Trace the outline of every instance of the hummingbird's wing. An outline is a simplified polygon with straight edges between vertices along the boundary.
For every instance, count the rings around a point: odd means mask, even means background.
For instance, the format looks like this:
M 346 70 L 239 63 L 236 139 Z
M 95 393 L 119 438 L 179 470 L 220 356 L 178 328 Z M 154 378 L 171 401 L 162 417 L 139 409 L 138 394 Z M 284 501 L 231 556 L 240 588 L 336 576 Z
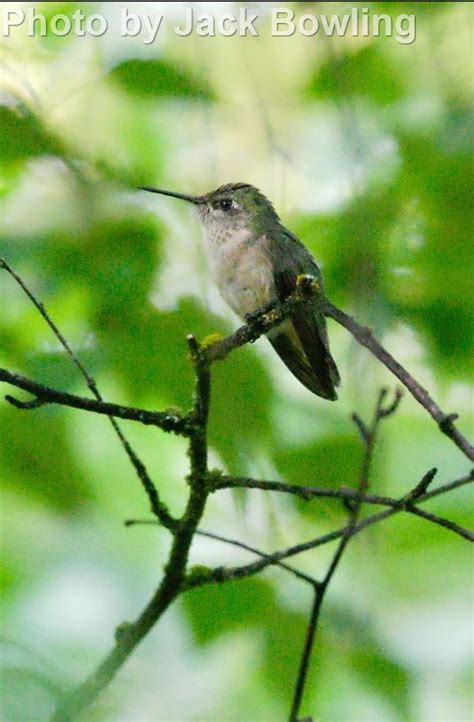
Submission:
M 275 328 L 268 335 L 269 340 L 286 365 L 299 380 L 310 390 L 317 395 L 330 400 L 337 400 L 335 388 L 340 383 L 340 377 L 335 363 L 330 353 L 324 313 L 315 304 L 310 307 L 306 304 L 294 310 L 286 322 Z M 322 277 L 319 268 L 303 244 L 287 230 L 283 228 L 269 239 L 269 249 L 272 256 L 272 264 L 274 269 L 274 285 L 279 300 L 283 301 L 296 290 L 297 277 L 302 274 L 311 274 L 320 284 L 323 293 Z

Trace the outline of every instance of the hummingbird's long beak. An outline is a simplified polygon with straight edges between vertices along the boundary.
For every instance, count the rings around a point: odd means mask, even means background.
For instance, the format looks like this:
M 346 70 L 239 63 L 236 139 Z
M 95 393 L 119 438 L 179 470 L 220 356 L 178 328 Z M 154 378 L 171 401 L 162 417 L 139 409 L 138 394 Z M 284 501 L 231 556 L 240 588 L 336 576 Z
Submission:
M 201 204 L 205 202 L 203 198 L 199 196 L 192 196 L 175 192 L 165 190 L 152 187 L 141 187 L 138 189 L 154 193 L 181 199 L 186 201 L 197 205 Z

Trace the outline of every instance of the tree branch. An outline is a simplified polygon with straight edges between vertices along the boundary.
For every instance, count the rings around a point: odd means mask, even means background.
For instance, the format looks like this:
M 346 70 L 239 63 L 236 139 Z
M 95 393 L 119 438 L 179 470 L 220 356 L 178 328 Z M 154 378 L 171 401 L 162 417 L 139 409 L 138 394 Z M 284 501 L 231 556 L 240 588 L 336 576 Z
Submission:
M 275 481 L 259 480 L 248 477 L 236 477 L 223 475 L 212 482 L 212 492 L 224 489 L 232 488 L 255 489 L 265 491 L 273 491 L 293 495 L 307 501 L 317 498 L 328 498 L 340 500 L 346 502 L 356 501 L 360 499 L 365 503 L 373 505 L 394 506 L 398 505 L 398 500 L 386 496 L 368 493 L 361 495 L 357 489 L 346 487 L 337 488 L 313 486 L 303 486 Z
M 209 583 L 232 581 L 252 576 L 274 563 L 303 553 L 340 539 L 347 529 L 347 525 L 313 539 L 270 554 L 266 558 L 247 565 L 232 567 L 220 567 L 213 569 L 201 577 L 196 575 L 191 579 L 185 579 L 185 588 L 189 589 Z M 406 510 L 406 496 L 400 498 L 396 508 L 388 508 L 363 519 L 356 524 L 353 531 L 354 535 L 375 524 L 394 515 Z M 466 475 L 439 487 L 420 496 L 416 504 L 418 504 L 460 488 L 474 481 L 474 471 Z M 462 536 L 472 542 L 474 538 L 473 533 L 464 529 Z
M 197 529 L 195 533 L 199 536 L 203 536 L 230 545 L 237 547 L 252 553 L 264 559 L 268 558 L 268 554 L 258 549 L 238 540 L 229 538 L 218 534 L 200 529 Z M 304 573 L 292 566 L 283 562 L 275 562 L 274 565 L 286 570 L 298 578 L 310 584 L 314 587 L 320 584 L 316 579 Z M 144 525 L 157 526 L 158 521 L 149 519 L 129 519 L 125 521 L 125 525 L 129 527 L 140 525 Z
M 348 504 L 360 501 L 365 504 L 385 506 L 395 509 L 399 509 L 402 502 L 400 499 L 369 493 L 361 494 L 358 490 L 345 487 L 339 489 L 320 487 L 292 485 L 280 482 L 258 480 L 245 477 L 220 476 L 213 484 L 212 491 L 229 488 L 258 489 L 264 491 L 273 491 L 287 493 L 309 501 L 316 498 L 329 498 L 343 501 Z M 468 540 L 473 541 L 473 533 L 451 521 L 432 513 L 419 509 L 415 504 L 424 493 L 436 474 L 437 469 L 431 469 L 420 482 L 405 498 L 403 510 L 449 529 Z M 422 500 L 430 499 L 430 495 L 425 495 Z
M 55 403 L 108 416 L 120 441 L 145 489 L 153 512 L 159 521 L 173 533 L 173 542 L 162 580 L 146 608 L 133 623 L 125 623 L 117 629 L 115 646 L 94 673 L 76 689 L 63 696 L 52 719 L 56 722 L 68 722 L 93 702 L 111 681 L 141 640 L 155 624 L 173 600 L 182 592 L 204 584 L 248 577 L 271 565 L 279 566 L 312 585 L 315 595 L 295 690 L 290 720 L 296 722 L 304 690 L 310 657 L 324 595 L 351 538 L 361 530 L 402 510 L 441 526 L 471 541 L 474 535 L 453 522 L 419 508 L 419 504 L 433 497 L 455 489 L 473 480 L 472 474 L 432 491 L 427 490 L 436 473 L 433 469 L 404 497 L 396 499 L 368 493 L 368 481 L 373 448 L 379 423 L 395 411 L 400 399 L 398 391 L 392 404 L 384 406 L 385 391 L 380 395 L 370 428 L 356 415 L 352 416 L 366 445 L 358 489 L 327 489 L 319 487 L 307 487 L 235 477 L 223 477 L 209 473 L 207 432 L 210 398 L 210 366 L 216 361 L 225 358 L 232 350 L 255 340 L 280 323 L 300 304 L 319 304 L 324 313 L 345 327 L 359 343 L 371 351 L 406 387 L 437 423 L 439 427 L 469 458 L 474 459 L 474 449 L 454 426 L 455 414 L 446 415 L 425 390 L 379 343 L 369 330 L 322 298 L 311 277 L 301 276 L 298 280 L 296 292 L 282 303 L 262 309 L 248 317 L 247 323 L 231 335 L 211 345 L 200 346 L 192 335 L 187 338 L 196 378 L 194 406 L 191 413 L 184 415 L 174 411 L 150 411 L 104 402 L 96 384 L 40 302 L 5 261 L 0 258 L 0 266 L 12 276 L 36 307 L 81 373 L 95 398 L 85 398 L 51 388 L 4 369 L 0 369 L 0 380 L 34 395 L 32 400 L 22 401 L 10 396 L 5 397 L 17 408 L 30 410 Z M 306 499 L 325 497 L 341 499 L 348 509 L 348 522 L 343 528 L 279 552 L 268 554 L 241 542 L 198 529 L 209 493 L 232 486 L 292 493 Z M 180 519 L 174 519 L 160 500 L 158 493 L 145 467 L 131 447 L 117 423 L 117 418 L 136 421 L 187 437 L 189 441 L 190 473 L 188 478 L 190 490 L 184 514 Z M 189 551 L 196 533 L 239 547 L 257 555 L 259 559 L 251 564 L 233 568 L 193 569 L 186 575 Z M 339 543 L 323 581 L 319 582 L 282 560 L 335 540 Z M 359 514 L 363 503 L 386 505 L 386 509 L 361 520 Z
M 145 425 L 155 426 L 165 431 L 185 436 L 189 435 L 188 422 L 187 418 L 178 414 L 175 409 L 168 411 L 151 411 L 88 398 L 57 390 L 29 379 L 19 374 L 0 368 L 0 381 L 11 385 L 33 394 L 42 404 L 57 404 L 117 418 L 135 421 Z M 8 395 L 5 399 L 14 405 L 18 406 L 18 400 Z
M 242 549 L 250 552 L 264 559 L 268 558 L 268 554 L 258 549 L 238 540 L 228 538 L 218 534 L 198 529 L 196 533 L 199 535 L 207 537 Z M 289 572 L 294 576 L 308 583 L 314 588 L 319 587 L 319 582 L 313 577 L 304 573 L 292 566 L 284 562 L 277 562 L 275 566 L 277 566 Z
M 203 513 L 209 491 L 207 487 L 207 438 L 206 434 L 210 397 L 210 376 L 209 367 L 195 338 L 189 335 L 188 342 L 190 347 L 196 379 L 195 400 L 192 416 L 192 424 L 189 428 L 189 451 L 191 472 L 189 477 L 190 493 L 184 514 L 179 521 L 174 534 L 173 543 L 161 583 L 146 608 L 134 623 L 120 625 L 115 646 L 94 673 L 79 687 L 65 695 L 52 717 L 51 722 L 69 722 L 92 703 L 108 685 L 139 643 L 159 619 L 171 603 L 181 592 L 191 544 L 198 525 Z
M 322 300 L 313 287 L 309 276 L 301 275 L 297 282 L 297 290 L 282 303 L 272 303 L 247 316 L 247 323 L 228 336 L 206 347 L 204 351 L 208 362 L 212 364 L 216 361 L 225 359 L 232 351 L 246 344 L 255 342 L 259 338 L 281 322 L 298 306 L 311 303 L 314 307 L 315 303 L 322 304 Z
M 366 427 L 360 419 L 356 422 L 359 428 L 363 430 L 363 439 L 365 447 L 365 451 L 362 462 L 358 487 L 359 497 L 349 508 L 348 522 L 325 576 L 318 588 L 315 590 L 313 604 L 308 625 L 293 697 L 289 718 L 289 722 L 297 722 L 307 678 L 311 656 L 323 602 L 330 582 L 353 535 L 363 502 L 361 497 L 366 491 L 369 485 L 369 477 L 378 427 L 382 420 L 387 418 L 395 412 L 398 407 L 402 395 L 396 392 L 393 403 L 387 407 L 383 405 L 387 393 L 387 389 L 381 389 L 370 428 Z
M 436 422 L 441 431 L 451 439 L 470 460 L 474 462 L 474 448 L 455 426 L 454 422 L 458 417 L 456 413 L 446 414 L 432 398 L 426 389 L 418 382 L 411 375 L 375 338 L 369 328 L 360 325 L 350 316 L 326 300 L 324 307 L 325 315 L 331 318 L 348 330 L 360 344 L 366 348 L 401 381 L 414 397 L 425 409 Z
M 225 338 L 214 343 L 205 350 L 209 363 L 224 359 L 231 351 L 244 345 L 255 341 L 288 316 L 293 308 L 304 303 L 319 303 L 324 313 L 348 330 L 359 343 L 370 351 L 392 374 L 396 376 L 412 395 L 425 409 L 436 422 L 441 431 L 453 441 L 456 445 L 470 460 L 474 462 L 474 448 L 453 423 L 459 416 L 454 413 L 446 414 L 433 399 L 425 388 L 380 344 L 369 329 L 359 324 L 350 316 L 326 300 L 321 299 L 314 288 L 307 281 L 307 277 L 303 276 L 296 292 L 283 303 L 267 307 L 251 315 L 247 323 Z
M 445 528 L 455 533 L 459 536 L 469 541 L 474 542 L 474 532 L 463 527 L 450 520 L 425 510 L 421 509 L 409 502 L 405 507 L 405 511 Z
M 233 350 L 254 341 L 284 320 L 294 308 L 302 304 L 320 304 L 324 313 L 348 330 L 358 342 L 374 354 L 383 365 L 401 381 L 414 397 L 428 412 L 436 422 L 443 433 L 449 437 L 470 460 L 474 460 L 474 448 L 455 426 L 454 422 L 459 416 L 454 413 L 446 414 L 431 397 L 425 388 L 414 379 L 411 375 L 375 338 L 369 328 L 360 325 L 350 316 L 326 300 L 321 298 L 310 277 L 302 275 L 298 280 L 297 291 L 280 304 L 273 304 L 250 315 L 247 323 L 232 334 L 202 349 L 203 356 L 209 364 L 223 359 Z M 12 273 L 6 261 L 0 259 L 0 266 Z M 41 310 L 41 304 L 34 300 L 36 306 Z

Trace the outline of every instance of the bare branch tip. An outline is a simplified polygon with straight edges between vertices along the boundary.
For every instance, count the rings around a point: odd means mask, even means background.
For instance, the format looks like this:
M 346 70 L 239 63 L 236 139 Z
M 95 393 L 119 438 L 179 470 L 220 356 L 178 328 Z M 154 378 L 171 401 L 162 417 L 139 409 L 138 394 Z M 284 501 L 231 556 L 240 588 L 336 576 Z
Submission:
M 123 522 L 125 527 L 140 526 L 159 526 L 161 522 L 157 519 L 128 519 Z
M 393 414 L 397 410 L 400 403 L 403 397 L 403 391 L 400 387 L 396 387 L 393 400 L 387 407 L 383 408 L 382 402 L 388 392 L 385 388 L 386 392 L 383 397 L 381 396 L 379 401 L 378 414 L 379 418 L 385 418 Z
M 358 429 L 364 443 L 367 444 L 370 440 L 370 433 L 368 428 L 365 423 L 357 413 L 353 413 L 351 416 L 351 420 L 355 423 Z
M 186 337 L 187 344 L 193 361 L 195 363 L 200 359 L 201 355 L 202 348 L 199 342 L 193 334 L 188 334 Z
M 439 426 L 442 431 L 449 434 L 453 429 L 453 425 L 456 420 L 460 418 L 458 413 L 452 413 L 447 415 L 440 421 Z
M 406 503 L 409 504 L 414 501 L 418 499 L 427 492 L 428 488 L 434 479 L 438 471 L 436 467 L 431 468 L 433 469 L 428 470 L 422 478 L 420 482 L 409 492 L 405 498 Z
M 5 395 L 5 400 L 16 408 L 20 409 L 27 410 L 35 409 L 48 404 L 48 401 L 45 400 L 38 397 L 36 397 L 29 401 L 22 401 L 14 397 L 9 394 Z
M 417 487 L 418 493 L 417 495 L 419 496 L 427 491 L 429 486 L 434 479 L 438 471 L 436 467 L 431 468 L 423 477 Z

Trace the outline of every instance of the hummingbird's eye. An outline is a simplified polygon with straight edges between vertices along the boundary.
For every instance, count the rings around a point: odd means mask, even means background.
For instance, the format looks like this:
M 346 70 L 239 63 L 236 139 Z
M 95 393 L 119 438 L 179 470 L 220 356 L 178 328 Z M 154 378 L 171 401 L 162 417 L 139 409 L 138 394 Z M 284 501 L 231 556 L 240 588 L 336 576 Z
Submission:
M 225 212 L 227 212 L 231 210 L 234 206 L 233 200 L 229 199 L 222 199 L 219 203 L 219 208 Z

